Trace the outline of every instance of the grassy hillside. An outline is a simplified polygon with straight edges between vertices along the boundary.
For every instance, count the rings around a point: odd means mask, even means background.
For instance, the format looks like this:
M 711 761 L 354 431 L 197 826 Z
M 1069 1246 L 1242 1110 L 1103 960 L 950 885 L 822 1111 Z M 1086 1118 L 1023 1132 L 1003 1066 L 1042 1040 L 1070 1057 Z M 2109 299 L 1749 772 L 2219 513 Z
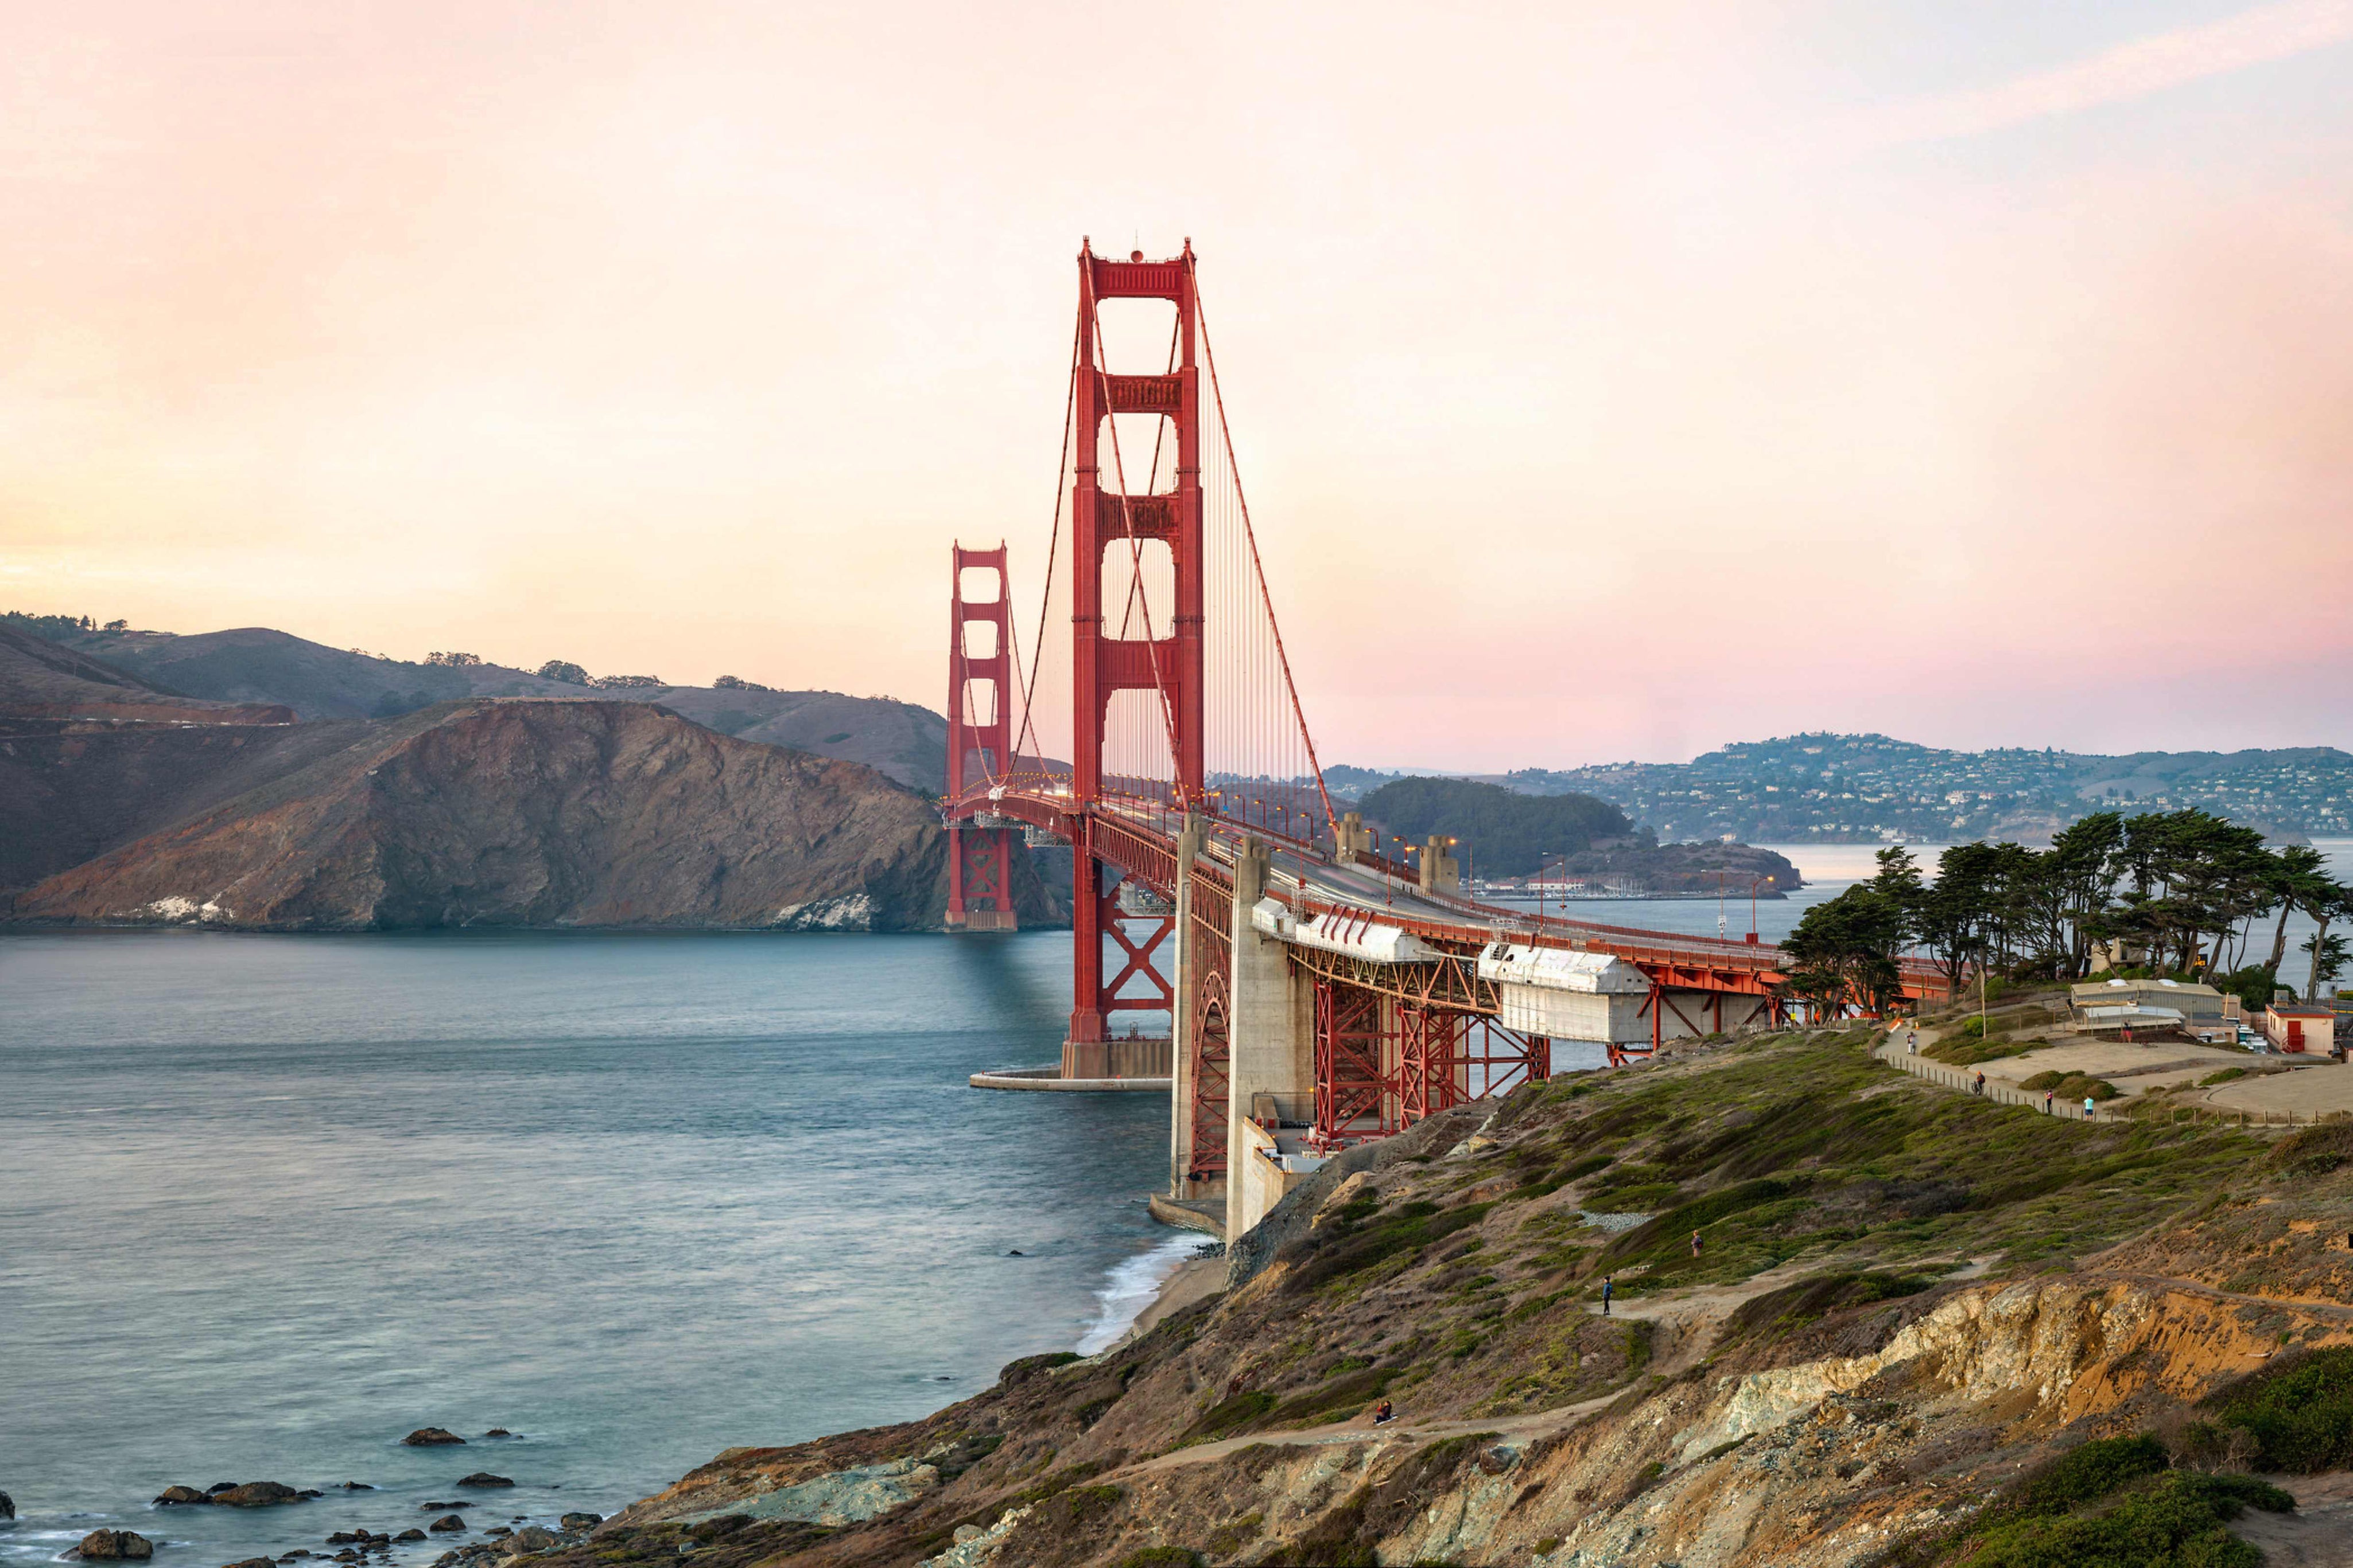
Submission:
M 2326 1540 L 2325 1496 L 2295 1479 L 2353 1463 L 2353 1272 L 2338 1247 L 2353 1208 L 2353 1129 L 2318 1128 L 2275 1145 L 2229 1130 L 2065 1121 L 1947 1092 L 1871 1061 L 1869 1030 L 1729 1042 L 1628 1072 L 1566 1079 L 1451 1113 L 1328 1164 L 1236 1248 L 1227 1291 L 1101 1356 L 1017 1362 L 994 1389 L 920 1422 L 784 1448 L 734 1450 L 553 1559 L 584 1568 L 708 1556 L 711 1568 L 740 1563 L 954 1565 L 1250 1563 L 1752 1564 L 2255 1562 L 2237 1531 Z M 866 1516 L 793 1519 L 784 1499 L 893 1463 L 914 1480 Z M 2253 1464 L 2293 1472 L 2284 1489 L 2231 1478 Z M 1363 1412 L 1386 1396 L 1401 1419 L 1376 1433 Z M 1598 1315 L 1602 1277 L 1617 1281 L 1617 1315 Z

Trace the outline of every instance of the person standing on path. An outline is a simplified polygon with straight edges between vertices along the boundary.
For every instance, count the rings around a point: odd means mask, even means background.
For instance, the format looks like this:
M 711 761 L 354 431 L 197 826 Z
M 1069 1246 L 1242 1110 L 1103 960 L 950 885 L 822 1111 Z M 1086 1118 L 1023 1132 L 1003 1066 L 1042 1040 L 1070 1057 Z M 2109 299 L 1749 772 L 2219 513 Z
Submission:
M 1601 1303 L 1602 1316 L 1611 1316 L 1611 1304 L 1614 1289 L 1612 1279 L 1606 1275 L 1601 1284 Z
M 1980 1097 L 1984 1096 L 1986 1080 L 1986 1076 L 1981 1069 L 1975 1076 L 1974 1092 Z
M 2053 1105 L 2055 1090 L 2046 1089 L 2043 1111 L 2048 1116 L 2053 1114 Z
M 1695 1259 L 1702 1255 L 1702 1239 L 1700 1231 L 1696 1227 L 1693 1232 L 1691 1237 L 1691 1254 Z
M 2095 1104 L 2094 1098 L 2088 1093 L 2084 1100 L 2084 1120 L 2089 1121 L 2094 1120 Z
M 1918 1037 L 1916 1027 L 1907 1032 L 1907 1053 L 1916 1055 L 1918 1051 Z

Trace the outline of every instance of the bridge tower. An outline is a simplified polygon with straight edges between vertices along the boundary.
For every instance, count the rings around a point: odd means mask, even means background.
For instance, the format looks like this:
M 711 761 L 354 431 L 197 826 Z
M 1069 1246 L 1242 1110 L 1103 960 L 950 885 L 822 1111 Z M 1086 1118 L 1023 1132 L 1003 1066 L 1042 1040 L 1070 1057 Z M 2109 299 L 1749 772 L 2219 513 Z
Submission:
M 951 650 L 948 702 L 947 796 L 960 799 L 967 788 L 1004 778 L 1012 767 L 1009 710 L 1014 690 L 1010 672 L 1011 625 L 1006 546 L 988 551 L 954 547 L 951 605 Z M 1011 887 L 1011 830 L 1007 826 L 959 823 L 949 826 L 949 889 L 945 922 L 951 930 L 987 931 L 1018 929 Z M 984 586 L 976 578 L 993 574 L 994 588 L 987 597 L 966 597 Z
M 1188 239 L 1179 258 L 1155 261 L 1099 258 L 1082 244 L 1073 410 L 1072 560 L 1073 651 L 1073 795 L 1087 806 L 1102 802 L 1107 789 L 1137 794 L 1141 782 L 1106 777 L 1105 730 L 1113 699 L 1120 691 L 1147 692 L 1167 736 L 1173 778 L 1165 783 L 1172 805 L 1191 810 L 1207 797 L 1204 773 L 1203 537 L 1200 418 L 1194 259 Z M 1065 1076 L 1099 1076 L 1084 1068 L 1106 1059 L 1107 1016 L 1120 1010 L 1173 1008 L 1176 999 L 1161 951 L 1174 930 L 1173 910 L 1137 883 L 1122 899 L 1121 875 L 1082 841 L 1073 845 L 1074 990 L 1064 1066 Z M 1098 305 L 1117 299 L 1166 300 L 1176 310 L 1174 365 L 1152 374 L 1118 374 L 1102 363 Z M 1134 573 L 1155 545 L 1166 552 L 1174 598 L 1156 620 L 1125 604 L 1105 607 L 1104 575 L 1115 555 Z M 1125 449 L 1113 416 L 1159 416 L 1159 437 L 1142 450 Z M 1171 434 L 1176 456 L 1172 489 L 1152 489 L 1155 457 Z M 1103 944 L 1108 933 L 1127 957 L 1119 974 L 1105 984 Z M 1125 981 L 1139 976 L 1153 989 L 1150 997 L 1121 995 Z M 1151 921 L 1139 942 L 1123 926 L 1123 913 Z

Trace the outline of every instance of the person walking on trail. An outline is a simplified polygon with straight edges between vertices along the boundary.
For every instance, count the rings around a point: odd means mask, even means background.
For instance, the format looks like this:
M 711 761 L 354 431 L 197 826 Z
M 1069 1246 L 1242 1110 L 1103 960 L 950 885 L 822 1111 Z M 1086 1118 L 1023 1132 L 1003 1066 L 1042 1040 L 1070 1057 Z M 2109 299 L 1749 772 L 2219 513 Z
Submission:
M 2090 1121 L 2094 1119 L 2095 1103 L 2094 1098 L 2087 1094 L 2084 1101 L 2084 1120 Z
M 1691 1254 L 1695 1259 L 1702 1255 L 1702 1239 L 1700 1231 L 1695 1228 L 1693 1232 L 1691 1237 Z
M 1601 1313 L 1605 1316 L 1611 1316 L 1611 1303 L 1614 1291 L 1613 1282 L 1610 1277 L 1605 1275 L 1600 1289 Z
M 1986 1075 L 1980 1070 L 1975 1075 L 1974 1087 L 1974 1092 L 1982 1098 L 1985 1090 Z
M 1918 1036 L 1916 1028 L 1907 1031 L 1907 1050 L 1909 1054 L 1918 1054 Z
M 2046 1089 L 2043 1110 L 2046 1116 L 2052 1115 L 2055 1090 Z

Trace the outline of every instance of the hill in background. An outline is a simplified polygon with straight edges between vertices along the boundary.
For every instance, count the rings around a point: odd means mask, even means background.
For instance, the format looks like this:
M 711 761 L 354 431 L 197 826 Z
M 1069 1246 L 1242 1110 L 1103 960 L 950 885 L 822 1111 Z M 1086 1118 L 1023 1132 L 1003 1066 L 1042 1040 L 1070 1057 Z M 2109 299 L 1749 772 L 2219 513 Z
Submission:
M 1725 880 L 1736 890 L 1753 879 L 1770 879 L 1774 897 L 1801 885 L 1797 868 L 1775 852 L 1716 840 L 1661 845 L 1648 828 L 1637 828 L 1620 807 L 1594 796 L 1578 794 L 1532 795 L 1484 782 L 1419 776 L 1393 780 L 1363 795 L 1357 805 L 1367 822 L 1384 834 L 1416 843 L 1438 834 L 1459 839 L 1465 872 L 1482 880 L 1528 876 L 1549 865 L 1573 876 L 1611 878 L 1630 890 L 1690 893 L 1714 889 Z
M 162 689 L 216 702 L 282 705 L 301 721 L 395 718 L 442 702 L 485 697 L 526 697 L 659 703 L 710 729 L 743 739 L 865 763 L 933 795 L 944 788 L 945 720 L 920 705 L 816 690 L 787 691 L 744 681 L 703 687 L 668 684 L 652 676 L 589 677 L 575 666 L 561 667 L 572 679 L 492 664 L 459 652 L 411 662 L 329 647 L 269 628 L 251 627 L 191 635 L 90 626 L 75 617 L 11 615 L 5 618 L 19 632 L 30 632 Z
M 2168 811 L 2195 806 L 2278 837 L 2353 835 L 2353 754 L 2330 747 L 2109 755 L 2018 749 L 1964 752 L 1923 746 L 1878 734 L 1843 735 L 1824 732 L 1730 744 L 1684 763 L 1612 763 L 1565 770 L 1526 769 L 1477 777 L 1530 795 L 1584 795 L 1612 803 L 1665 839 L 1732 837 L 1749 842 L 1957 842 L 1983 838 L 2038 842 L 2096 810 Z M 1358 796 L 1400 775 L 1343 764 L 1325 771 L 1334 794 Z
M 897 930 L 936 929 L 944 908 L 946 846 L 934 800 L 944 724 L 911 704 L 753 687 L 671 688 L 647 679 L 595 684 L 447 655 L 412 665 L 257 629 L 185 637 L 88 626 L 63 617 L 7 616 L 0 629 L 0 918 L 72 924 L 197 924 L 254 930 L 356 930 L 479 925 Z M 1063 898 L 1020 850 L 1012 868 L 1016 906 L 1025 927 L 1067 921 Z M 88 650 L 92 644 L 122 653 L 120 666 Z

